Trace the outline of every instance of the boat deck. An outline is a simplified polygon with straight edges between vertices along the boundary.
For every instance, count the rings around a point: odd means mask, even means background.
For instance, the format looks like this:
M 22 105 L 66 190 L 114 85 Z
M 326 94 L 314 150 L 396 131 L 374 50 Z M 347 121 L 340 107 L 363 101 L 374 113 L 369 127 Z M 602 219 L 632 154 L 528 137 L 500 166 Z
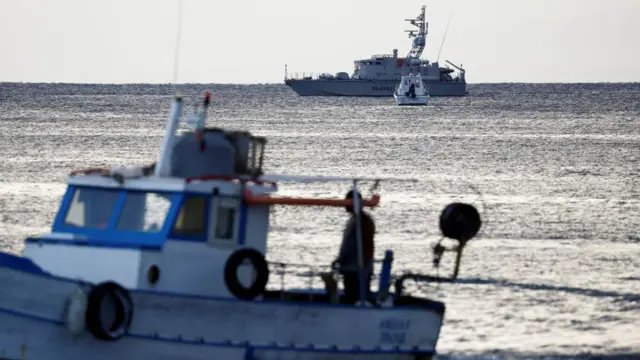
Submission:
M 277 300 L 295 302 L 303 302 L 315 304 L 327 304 L 331 303 L 330 298 L 326 292 L 318 291 L 303 291 L 281 290 L 266 290 L 263 294 L 263 299 L 273 301 Z M 443 314 L 445 310 L 445 305 L 441 302 L 423 298 L 406 295 L 394 298 L 392 307 L 401 307 L 422 308 L 433 311 L 439 314 Z M 339 304 L 348 304 L 345 300 L 343 295 L 339 295 Z

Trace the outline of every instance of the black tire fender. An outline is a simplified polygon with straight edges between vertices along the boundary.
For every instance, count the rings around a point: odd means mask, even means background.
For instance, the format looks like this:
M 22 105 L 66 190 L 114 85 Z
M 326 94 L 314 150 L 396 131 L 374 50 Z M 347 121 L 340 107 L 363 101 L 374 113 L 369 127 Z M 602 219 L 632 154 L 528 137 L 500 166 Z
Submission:
M 476 236 L 482 226 L 482 221 L 479 213 L 476 208 L 472 205 L 464 203 L 455 202 L 446 206 L 441 213 L 439 225 L 443 236 L 457 240 L 462 243 L 466 242 Z
M 86 324 L 89 331 L 98 339 L 108 341 L 114 341 L 126 335 L 133 318 L 133 303 L 129 292 L 121 286 L 114 282 L 109 281 L 98 284 L 92 288 L 89 294 L 86 315 Z M 106 302 L 111 302 L 114 313 L 113 319 L 103 319 L 103 306 Z
M 227 260 L 224 269 L 224 280 L 228 290 L 235 296 L 240 299 L 247 300 L 251 300 L 263 293 L 268 282 L 269 274 L 269 270 L 268 265 L 263 255 L 255 249 L 251 248 L 242 248 L 232 253 Z M 255 280 L 251 286 L 246 288 L 241 284 L 238 278 L 237 273 L 239 267 L 246 259 L 251 262 L 256 274 Z

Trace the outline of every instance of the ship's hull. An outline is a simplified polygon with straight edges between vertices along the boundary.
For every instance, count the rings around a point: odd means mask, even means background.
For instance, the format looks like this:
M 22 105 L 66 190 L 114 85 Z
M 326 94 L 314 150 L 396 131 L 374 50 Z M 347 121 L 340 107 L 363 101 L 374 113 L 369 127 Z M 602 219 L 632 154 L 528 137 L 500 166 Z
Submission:
M 316 80 L 294 79 L 286 79 L 285 84 L 293 89 L 299 96 L 341 96 L 364 97 L 392 97 L 398 81 L 390 80 L 381 80 L 377 81 L 361 80 Z M 465 82 L 436 82 L 430 81 L 425 83 L 429 89 L 430 96 L 446 97 L 463 96 L 467 94 Z
M 442 322 L 445 305 L 433 301 L 433 309 L 423 307 L 394 309 L 356 308 L 352 306 L 274 301 L 239 301 L 234 299 L 201 297 L 141 290 L 129 290 L 132 303 L 132 321 L 129 328 L 121 337 L 111 341 L 99 340 L 85 327 L 86 305 L 82 306 L 83 293 L 89 293 L 94 285 L 48 275 L 28 260 L 0 252 L 0 359 L 45 359 L 49 360 L 88 359 L 192 359 L 264 360 L 287 359 L 317 360 L 324 359 L 358 359 L 399 360 L 428 359 L 433 355 Z
M 7 314 L 0 313 L 0 324 L 5 328 L 10 330 L 6 333 L 1 333 L 4 338 L 0 341 L 16 344 L 12 347 L 5 347 L 0 354 L 0 360 L 19 360 L 23 359 L 44 360 L 130 360 L 144 359 L 173 360 L 177 359 L 202 360 L 220 359 L 229 360 L 379 360 L 399 360 L 432 359 L 432 355 L 427 354 L 391 353 L 376 353 L 365 351 L 358 353 L 347 350 L 340 352 L 325 350 L 308 350 L 288 348 L 284 346 L 280 349 L 266 346 L 253 348 L 240 344 L 217 345 L 199 344 L 198 341 L 166 338 L 161 340 L 153 339 L 149 336 L 141 337 L 127 336 L 117 341 L 98 341 L 92 338 L 90 334 L 83 334 L 73 337 L 59 326 Z M 226 324 L 211 324 L 223 332 Z

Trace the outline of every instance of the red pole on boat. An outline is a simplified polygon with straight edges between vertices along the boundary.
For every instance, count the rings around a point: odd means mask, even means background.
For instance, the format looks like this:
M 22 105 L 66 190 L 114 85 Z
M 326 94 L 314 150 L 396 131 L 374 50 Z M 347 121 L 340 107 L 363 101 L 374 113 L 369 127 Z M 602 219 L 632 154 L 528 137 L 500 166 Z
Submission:
M 204 130 L 208 107 L 209 107 L 211 95 L 210 92 L 206 92 L 203 105 L 203 109 L 198 120 L 195 134 L 196 138 L 199 142 L 200 152 L 204 152 L 206 145 L 204 139 L 202 139 L 203 130 Z

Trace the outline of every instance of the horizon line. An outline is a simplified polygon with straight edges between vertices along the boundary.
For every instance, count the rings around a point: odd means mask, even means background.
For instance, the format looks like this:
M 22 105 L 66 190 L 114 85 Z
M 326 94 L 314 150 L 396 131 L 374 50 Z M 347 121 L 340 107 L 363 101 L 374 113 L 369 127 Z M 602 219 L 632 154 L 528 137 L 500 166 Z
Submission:
M 188 82 L 181 83 L 161 82 L 153 82 L 149 83 L 141 82 L 54 82 L 32 81 L 0 81 L 0 85 L 10 84 L 53 85 L 147 85 L 168 86 L 191 85 L 230 85 L 253 86 L 260 85 L 264 86 L 269 85 L 280 85 L 287 86 L 284 82 L 272 83 L 242 83 Z M 481 82 L 473 83 L 467 82 L 466 85 L 492 85 L 515 84 L 529 84 L 533 85 L 554 84 L 570 84 L 574 85 L 583 84 L 640 84 L 640 81 L 584 81 L 562 82 L 529 82 L 506 81 L 502 82 Z

